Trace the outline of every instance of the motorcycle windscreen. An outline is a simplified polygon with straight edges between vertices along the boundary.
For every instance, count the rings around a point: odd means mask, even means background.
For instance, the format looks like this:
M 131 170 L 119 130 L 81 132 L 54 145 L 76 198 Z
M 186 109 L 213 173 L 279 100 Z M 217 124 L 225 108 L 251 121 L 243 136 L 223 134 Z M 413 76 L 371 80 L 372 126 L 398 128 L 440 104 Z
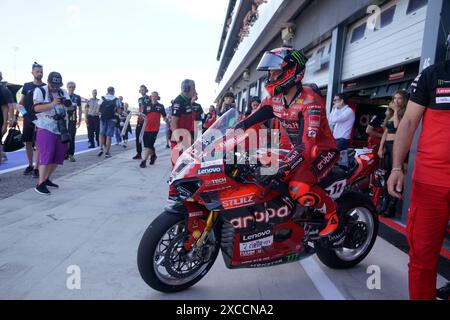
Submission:
M 171 184 L 175 181 L 186 178 L 186 176 L 196 164 L 201 164 L 205 167 L 213 165 L 223 165 L 223 155 L 224 151 L 227 147 L 227 143 L 223 143 L 223 141 L 229 141 L 225 138 L 232 133 L 233 129 L 239 120 L 239 114 L 236 109 L 232 108 L 224 114 L 207 130 L 201 136 L 200 134 L 192 146 L 185 150 L 181 156 L 177 160 L 169 180 Z

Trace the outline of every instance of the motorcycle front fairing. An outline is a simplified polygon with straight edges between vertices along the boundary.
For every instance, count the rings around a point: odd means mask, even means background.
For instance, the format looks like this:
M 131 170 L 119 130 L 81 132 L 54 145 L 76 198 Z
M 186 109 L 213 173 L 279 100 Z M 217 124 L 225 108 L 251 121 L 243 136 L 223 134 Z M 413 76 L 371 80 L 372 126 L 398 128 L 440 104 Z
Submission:
M 170 184 L 179 191 L 181 201 L 192 201 L 202 204 L 209 210 L 226 210 L 264 202 L 269 192 L 277 195 L 270 190 L 259 185 L 254 181 L 245 181 L 241 179 L 235 179 L 237 175 L 234 169 L 247 167 L 238 157 L 240 153 L 235 151 L 237 147 L 243 156 L 247 150 L 241 150 L 238 146 L 242 146 L 242 142 L 248 138 L 247 134 L 234 132 L 234 126 L 238 123 L 239 115 L 235 109 L 231 109 L 221 117 L 182 154 L 177 160 L 169 180 Z
M 224 159 L 229 159 L 226 152 L 231 152 L 233 156 L 239 157 L 247 152 L 236 152 L 236 146 L 243 142 L 248 136 L 244 134 L 234 134 L 228 130 L 234 128 L 238 118 L 237 110 L 231 109 L 225 114 L 188 149 L 178 159 L 169 181 L 180 193 L 189 216 L 189 232 L 195 232 L 198 236 L 210 211 L 220 211 L 220 219 L 222 223 L 222 237 L 221 244 L 224 260 L 228 268 L 254 268 L 296 261 L 305 253 L 305 247 L 302 242 L 304 235 L 304 229 L 291 220 L 296 204 L 289 198 L 260 185 L 250 179 L 242 178 L 242 171 L 248 168 L 248 164 L 238 165 L 230 164 Z M 256 153 L 263 156 L 270 152 L 276 153 L 281 157 L 287 154 L 286 150 L 259 148 Z M 187 246 L 192 243 L 195 237 L 191 236 Z M 236 170 L 241 170 L 240 174 L 236 174 Z

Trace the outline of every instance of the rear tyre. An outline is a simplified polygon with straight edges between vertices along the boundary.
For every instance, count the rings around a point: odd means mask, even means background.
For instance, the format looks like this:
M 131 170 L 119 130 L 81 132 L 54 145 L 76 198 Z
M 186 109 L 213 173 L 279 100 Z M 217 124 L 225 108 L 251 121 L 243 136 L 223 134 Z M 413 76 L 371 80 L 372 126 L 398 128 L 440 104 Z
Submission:
M 317 245 L 317 255 L 321 262 L 327 266 L 334 269 L 346 269 L 354 267 L 362 261 L 370 252 L 377 238 L 379 221 L 375 211 L 369 200 L 363 200 L 362 196 L 356 197 L 349 196 L 338 200 L 338 210 L 343 214 L 339 217 L 350 227 L 342 248 L 331 248 L 328 246 Z M 359 216 L 355 222 L 351 217 L 352 214 Z

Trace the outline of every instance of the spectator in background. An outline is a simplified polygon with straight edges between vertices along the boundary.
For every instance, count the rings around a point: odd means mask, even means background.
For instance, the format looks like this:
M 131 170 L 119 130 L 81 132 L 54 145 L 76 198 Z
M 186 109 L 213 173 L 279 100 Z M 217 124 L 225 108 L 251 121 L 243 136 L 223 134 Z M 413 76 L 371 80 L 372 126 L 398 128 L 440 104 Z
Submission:
M 124 106 L 123 97 L 121 96 L 118 97 L 120 103 L 120 107 L 118 110 L 116 118 L 117 118 L 117 123 L 115 131 L 116 145 L 121 145 L 122 142 L 121 129 L 123 127 L 123 123 L 121 126 L 121 115 L 124 110 Z
M 221 116 L 230 109 L 233 108 L 235 108 L 235 98 L 233 93 L 231 92 L 226 92 L 224 96 L 222 104 L 220 106 L 219 116 Z
M 144 129 L 144 135 L 143 140 L 145 149 L 144 153 L 144 157 L 140 165 L 141 168 L 145 168 L 147 160 L 148 160 L 150 156 L 150 165 L 154 164 L 157 158 L 156 152 L 154 144 L 155 144 L 160 128 L 161 117 L 166 122 L 166 114 L 164 106 L 158 102 L 160 99 L 158 92 L 152 92 L 150 97 L 151 101 L 148 105 L 144 107 L 143 113 L 145 114 L 147 119 L 146 123 L 146 127 Z
M 82 110 L 81 97 L 74 93 L 77 84 L 71 81 L 67 83 L 67 88 L 70 99 L 72 103 L 72 107 L 67 108 L 68 121 L 68 128 L 71 138 L 69 145 L 68 153 L 66 158 L 71 162 L 75 162 L 76 161 L 74 157 L 75 150 L 76 134 L 77 128 L 79 128 L 81 123 L 82 115 Z
M 1 142 L 4 135 L 8 129 L 8 124 L 11 126 L 14 122 L 14 99 L 11 93 L 8 88 L 4 84 L 0 83 L 0 130 L 1 128 L 0 137 L 0 163 L 7 159 L 5 154 L 3 153 L 2 148 Z M 1 71 L 0 73 L 0 82 L 3 80 Z
M 121 104 L 121 106 L 117 109 L 116 116 L 117 123 L 116 124 L 115 133 L 116 145 L 121 145 L 122 143 L 121 129 L 123 128 L 124 122 L 120 121 L 122 120 L 122 114 L 124 110 L 123 104 Z
M 131 135 L 132 131 L 131 125 L 129 122 L 127 128 L 123 137 L 123 147 L 126 148 L 128 143 L 129 135 L 128 137 L 129 132 Z M 122 114 L 120 115 L 123 122 L 126 122 L 127 117 L 128 117 L 131 112 L 128 110 L 129 106 L 128 103 L 124 103 Z
M 33 107 L 37 118 L 34 122 L 37 128 L 36 137 L 36 143 L 39 150 L 39 181 L 35 189 L 37 193 L 45 195 L 51 194 L 47 187 L 59 188 L 59 186 L 53 183 L 50 179 L 58 165 L 62 165 L 68 148 L 68 144 L 61 141 L 61 131 L 55 116 L 59 115 L 63 117 L 67 120 L 67 113 L 65 107 L 62 103 L 62 98 L 69 100 L 68 92 L 62 89 L 63 84 L 61 75 L 56 72 L 50 72 L 48 79 L 48 85 L 43 87 L 43 91 L 39 90 L 34 90 L 34 94 L 33 99 L 34 103 Z
M 377 156 L 380 145 L 384 130 L 383 126 L 384 118 L 385 120 L 385 116 L 384 112 L 379 114 L 375 115 L 370 121 L 366 129 L 366 135 L 367 133 L 369 137 L 368 140 L 368 147 L 374 150 L 374 154 Z
M 217 117 L 216 111 L 214 106 L 212 104 L 209 108 L 209 112 L 206 116 L 204 128 L 205 128 L 205 130 L 209 129 L 214 122 L 216 121 Z
M 97 156 L 102 156 L 105 152 L 105 158 L 111 158 L 110 150 L 112 141 L 117 123 L 116 114 L 117 116 L 117 111 L 121 106 L 120 102 L 118 98 L 114 96 L 116 90 L 112 87 L 107 88 L 107 95 L 104 96 L 100 102 L 99 106 L 100 110 L 100 151 Z
M 384 122 L 384 131 L 378 152 L 378 156 L 380 157 L 380 167 L 385 173 L 385 180 L 386 182 L 391 173 L 393 161 L 393 147 L 397 129 L 406 111 L 406 107 L 408 102 L 408 97 L 406 91 L 397 91 L 388 107 L 386 114 L 386 118 Z M 385 191 L 387 196 L 383 198 L 385 201 L 381 206 L 380 211 L 384 216 L 389 217 L 395 216 L 397 203 L 398 202 L 397 198 L 389 196 L 387 188 Z
M 23 126 L 22 141 L 24 142 L 28 161 L 28 165 L 23 174 L 28 175 L 33 174 L 33 178 L 39 178 L 39 166 L 38 147 L 35 151 L 35 164 L 33 168 L 33 151 L 35 145 L 36 129 L 35 124 L 32 122 L 37 119 L 33 107 L 33 96 L 36 88 L 41 88 L 40 91 L 46 84 L 42 81 L 43 75 L 43 66 L 35 62 L 33 63 L 32 68 L 33 81 L 24 84 L 21 93 L 21 97 L 18 103 L 23 106 L 25 114 L 22 114 L 23 120 Z
M 86 122 L 88 133 L 89 144 L 89 148 L 95 148 L 95 140 L 98 147 L 100 145 L 99 140 L 100 118 L 99 107 L 99 99 L 97 99 L 97 93 L 98 95 L 96 88 L 92 92 L 92 98 L 89 99 L 85 107 L 85 112 Z
M 251 96 L 249 100 L 249 104 L 245 114 L 246 117 L 250 115 L 256 111 L 259 106 L 260 106 L 261 102 L 260 98 L 256 96 Z
M 341 159 L 340 163 L 343 167 L 348 168 L 348 156 L 347 149 L 349 148 L 349 144 L 355 120 L 355 114 L 352 109 L 348 106 L 345 95 L 341 94 L 336 94 L 333 100 L 333 108 L 329 117 L 330 125 L 333 130 L 333 135 L 336 140 L 338 150 L 341 152 Z M 313 114 L 310 118 L 314 117 Z
M 139 115 L 137 125 L 135 130 L 136 138 L 136 149 L 137 153 L 136 154 L 133 158 L 135 160 L 141 160 L 142 158 L 142 145 L 139 138 L 142 130 L 143 128 L 144 119 L 141 115 L 140 117 Z M 139 92 L 142 96 L 138 99 L 139 111 L 139 112 L 143 112 L 144 108 L 150 101 L 150 97 L 147 95 L 148 91 L 147 87 L 145 85 L 141 85 L 139 91 Z
M 172 113 L 172 109 L 173 99 L 171 102 L 171 107 L 170 105 L 167 109 L 166 107 L 166 122 L 165 120 L 166 126 L 166 131 L 165 129 L 166 135 L 166 147 L 167 149 L 170 148 L 170 141 L 172 133 L 171 128 Z
M 204 112 L 201 105 L 196 102 L 198 99 L 198 93 L 196 92 L 191 101 L 192 109 L 194 124 L 194 129 L 200 131 L 201 129 L 204 117 Z

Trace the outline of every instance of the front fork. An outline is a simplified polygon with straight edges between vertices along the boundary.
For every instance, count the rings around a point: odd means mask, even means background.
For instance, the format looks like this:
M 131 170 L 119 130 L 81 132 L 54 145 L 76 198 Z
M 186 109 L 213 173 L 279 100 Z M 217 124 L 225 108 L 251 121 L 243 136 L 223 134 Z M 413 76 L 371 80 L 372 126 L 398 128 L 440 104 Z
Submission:
M 216 219 L 217 221 L 218 212 L 214 211 L 211 211 L 207 219 L 206 227 L 205 228 L 202 234 L 195 244 L 196 248 L 200 248 L 203 246 L 204 242 L 208 235 L 213 229 Z
M 196 249 L 200 249 L 204 245 L 205 241 L 210 233 L 213 229 L 219 213 L 215 211 L 211 211 L 208 215 L 205 225 L 205 220 L 198 217 L 191 218 L 187 217 L 186 225 L 188 226 L 186 230 L 187 234 L 187 239 L 184 244 L 185 251 L 189 251 L 193 248 Z

